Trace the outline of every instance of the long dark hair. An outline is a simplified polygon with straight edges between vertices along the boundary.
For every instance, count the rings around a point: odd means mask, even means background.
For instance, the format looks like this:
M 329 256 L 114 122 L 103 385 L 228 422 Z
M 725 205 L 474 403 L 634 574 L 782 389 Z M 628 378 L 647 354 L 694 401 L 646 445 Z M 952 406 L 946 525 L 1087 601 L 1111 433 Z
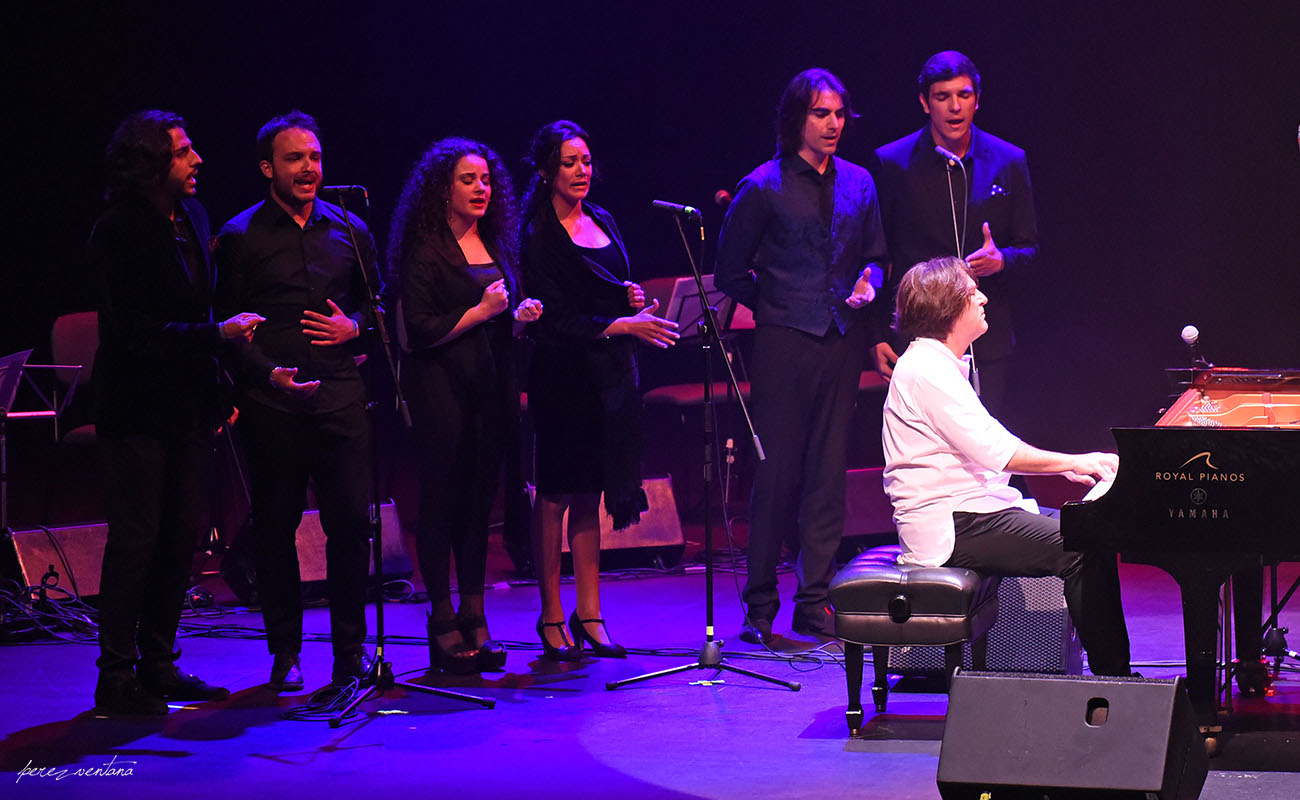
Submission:
M 173 156 L 170 130 L 185 127 L 184 119 L 175 113 L 158 110 L 146 110 L 131 114 L 118 125 L 106 149 L 106 182 L 105 201 L 110 201 L 129 193 L 147 191 L 161 184 L 169 173 Z
M 845 111 L 845 130 L 850 120 L 857 116 L 853 111 L 849 94 L 842 81 L 830 71 L 819 68 L 810 68 L 796 75 L 787 86 L 778 104 L 776 121 L 777 147 L 776 157 L 781 157 L 798 152 L 803 142 L 803 131 L 812 102 L 819 91 L 832 91 L 839 95 Z
M 537 131 L 530 144 L 524 163 L 531 175 L 523 205 L 525 222 L 530 221 L 550 196 L 551 183 L 559 168 L 561 147 L 564 142 L 573 139 L 582 139 L 591 148 L 590 135 L 576 122 L 561 119 L 547 124 Z M 595 182 L 594 158 L 591 182 Z
M 447 217 L 447 204 L 456 165 L 466 155 L 478 155 L 487 162 L 492 188 L 491 198 L 484 216 L 478 223 L 478 230 L 485 247 L 512 282 L 517 276 L 516 269 L 518 254 L 518 217 L 511 178 L 499 155 L 485 144 L 465 138 L 453 137 L 433 142 L 414 166 L 404 186 L 394 213 L 390 235 L 388 264 L 393 271 L 398 270 L 406 257 L 434 237 L 451 235 Z

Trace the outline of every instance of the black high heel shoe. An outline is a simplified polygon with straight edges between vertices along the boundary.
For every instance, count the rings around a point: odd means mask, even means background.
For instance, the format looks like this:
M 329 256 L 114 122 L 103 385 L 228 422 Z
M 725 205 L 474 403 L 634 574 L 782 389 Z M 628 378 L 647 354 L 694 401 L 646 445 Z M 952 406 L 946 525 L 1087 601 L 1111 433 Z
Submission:
M 500 671 L 504 668 L 507 657 L 507 650 L 501 642 L 491 638 L 487 638 L 477 646 L 477 671 L 483 672 Z M 472 615 L 459 610 L 456 618 L 456 622 L 468 645 L 477 640 L 476 633 L 478 629 L 487 630 L 487 623 L 485 617 Z
M 569 618 L 569 627 L 573 634 L 576 646 L 580 650 L 586 643 L 596 656 L 606 658 L 627 658 L 627 649 L 616 643 L 604 644 L 598 641 L 585 630 L 585 624 L 599 624 L 605 628 L 606 635 L 609 635 L 605 620 L 600 618 L 584 619 L 579 619 L 576 609 Z
M 437 641 L 438 636 L 460 632 L 456 619 L 436 619 L 430 614 L 427 619 L 427 629 L 431 668 L 439 669 L 447 673 L 462 675 L 478 672 L 477 664 L 478 652 L 464 641 L 452 645 L 450 649 L 444 649 Z
M 571 644 L 563 622 L 544 622 L 543 616 L 539 615 L 536 627 L 537 632 L 543 646 L 543 657 L 556 661 L 573 662 L 581 660 L 582 656 L 581 649 L 575 645 Z M 557 628 L 564 643 L 564 647 L 556 647 L 549 642 L 545 634 L 545 628 Z

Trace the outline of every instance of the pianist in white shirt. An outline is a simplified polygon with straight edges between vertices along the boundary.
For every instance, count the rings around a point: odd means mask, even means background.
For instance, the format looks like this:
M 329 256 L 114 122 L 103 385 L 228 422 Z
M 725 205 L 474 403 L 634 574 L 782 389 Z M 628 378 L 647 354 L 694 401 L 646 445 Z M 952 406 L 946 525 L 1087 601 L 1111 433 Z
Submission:
M 1017 438 L 985 410 L 969 380 L 970 365 L 966 350 L 987 328 L 984 313 L 985 298 L 964 261 L 949 256 L 917 264 L 901 279 L 896 302 L 895 328 L 914 339 L 894 368 L 884 409 L 883 446 L 885 456 L 884 487 L 893 505 L 904 563 L 971 568 L 987 575 L 1062 577 L 1066 602 L 1095 675 L 1130 675 L 1129 641 L 1122 609 L 1115 554 L 1064 552 L 1057 518 L 1039 514 L 1036 504 L 1009 485 L 1010 474 L 1059 474 L 1088 485 L 1115 478 L 1119 457 L 1109 453 L 1066 454 L 1038 449 Z

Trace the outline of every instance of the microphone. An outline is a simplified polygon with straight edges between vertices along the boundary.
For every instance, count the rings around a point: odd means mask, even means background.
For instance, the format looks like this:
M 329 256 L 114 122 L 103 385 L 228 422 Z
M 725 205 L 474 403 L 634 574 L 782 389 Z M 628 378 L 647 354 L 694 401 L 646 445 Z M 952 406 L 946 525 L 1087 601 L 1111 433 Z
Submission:
M 688 205 L 682 205 L 660 200 L 655 200 L 651 202 L 653 207 L 669 211 L 674 213 L 698 219 L 701 217 L 701 213 L 698 209 Z
M 363 197 L 364 202 L 367 209 L 370 207 L 369 200 L 368 191 L 365 186 L 357 185 L 331 185 L 329 186 L 323 186 L 317 191 L 320 193 L 343 194 L 354 193 L 360 193 Z
M 962 163 L 962 159 L 953 152 L 937 144 L 934 149 L 937 154 L 951 162 L 959 164 Z
M 1181 334 L 1181 339 L 1187 347 L 1193 367 L 1208 368 L 1214 366 L 1206 361 L 1199 351 L 1199 330 L 1193 325 L 1189 324 L 1182 329 Z
M 724 189 L 719 189 L 713 196 L 713 200 L 716 205 L 725 211 L 727 210 L 733 199 L 731 193 Z

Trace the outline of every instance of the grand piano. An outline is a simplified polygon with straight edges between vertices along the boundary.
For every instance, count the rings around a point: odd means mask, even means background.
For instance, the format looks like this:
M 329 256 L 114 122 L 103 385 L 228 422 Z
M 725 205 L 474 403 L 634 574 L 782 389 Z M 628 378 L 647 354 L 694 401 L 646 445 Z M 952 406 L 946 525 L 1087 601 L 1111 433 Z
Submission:
M 1300 559 L 1300 431 L 1300 370 L 1268 370 L 1208 368 L 1194 371 L 1191 384 L 1151 428 L 1112 428 L 1121 464 L 1112 485 L 1098 487 L 1082 502 L 1065 504 L 1059 517 L 1064 544 L 1069 551 L 1117 551 L 1124 561 L 1158 566 L 1168 572 L 1180 586 L 1183 612 L 1188 692 L 1202 730 L 1213 731 L 1218 717 L 1217 664 L 1217 625 L 1220 588 L 1232 573 L 1250 570 L 1256 577 L 1265 563 Z

